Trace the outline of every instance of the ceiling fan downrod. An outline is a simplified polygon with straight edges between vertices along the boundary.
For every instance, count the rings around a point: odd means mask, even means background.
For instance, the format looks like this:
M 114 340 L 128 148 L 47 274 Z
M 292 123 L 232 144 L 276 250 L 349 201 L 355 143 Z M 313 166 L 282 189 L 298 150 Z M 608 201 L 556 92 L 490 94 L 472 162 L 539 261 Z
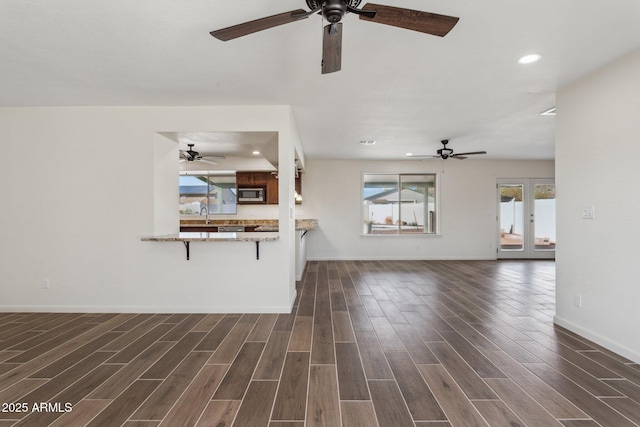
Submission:
M 443 160 L 449 158 L 449 156 L 453 153 L 453 149 L 447 148 L 447 145 L 449 141 L 445 139 L 440 142 L 443 144 L 443 148 L 437 150 L 437 152 Z

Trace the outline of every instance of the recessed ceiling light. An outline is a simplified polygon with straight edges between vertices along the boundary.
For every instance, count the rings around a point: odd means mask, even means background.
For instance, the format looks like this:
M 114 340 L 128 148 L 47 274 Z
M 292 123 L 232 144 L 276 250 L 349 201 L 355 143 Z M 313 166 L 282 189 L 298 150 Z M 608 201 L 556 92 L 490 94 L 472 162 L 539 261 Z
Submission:
M 530 54 L 523 56 L 516 61 L 520 64 L 530 64 L 536 62 L 541 59 L 541 54 L 537 54 L 533 53 L 535 54 Z
M 256 150 L 251 153 L 254 155 L 259 155 L 260 153 L 261 152 Z
M 541 113 L 540 115 L 547 116 L 555 116 L 556 114 L 556 107 L 553 107 Z
M 413 156 L 413 153 L 409 152 L 405 154 L 408 158 L 409 157 Z
M 361 145 L 368 145 L 366 146 L 375 145 L 376 143 L 376 141 L 374 140 L 362 140 L 358 143 Z

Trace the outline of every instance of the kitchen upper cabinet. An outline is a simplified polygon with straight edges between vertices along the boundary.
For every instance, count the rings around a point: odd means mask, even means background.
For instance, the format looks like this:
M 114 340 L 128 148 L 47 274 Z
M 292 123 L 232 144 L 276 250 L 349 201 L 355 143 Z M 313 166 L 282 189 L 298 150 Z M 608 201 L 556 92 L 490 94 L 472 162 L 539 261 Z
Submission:
M 236 172 L 236 184 L 238 188 L 243 188 L 260 187 L 265 188 L 266 204 L 278 204 L 278 181 L 274 174 L 267 172 L 255 171 L 257 172 Z
M 263 186 L 267 186 L 267 180 L 269 175 L 272 175 L 268 172 L 236 172 L 236 183 L 237 187 Z
M 302 196 L 302 177 L 301 175 L 297 175 L 299 176 L 295 178 L 295 191 L 298 195 Z M 302 204 L 302 202 L 301 200 L 297 200 L 296 199 L 295 204 Z
M 278 191 L 278 180 L 274 174 L 268 174 L 266 182 L 266 204 L 279 204 Z
M 256 186 L 261 187 L 265 187 L 266 197 L 266 204 L 279 204 L 278 187 L 278 180 L 275 175 L 270 172 L 236 172 L 236 184 L 238 188 Z M 298 194 L 302 194 L 301 183 L 301 177 L 295 178 L 295 190 Z M 296 202 L 296 204 L 300 204 L 300 202 Z

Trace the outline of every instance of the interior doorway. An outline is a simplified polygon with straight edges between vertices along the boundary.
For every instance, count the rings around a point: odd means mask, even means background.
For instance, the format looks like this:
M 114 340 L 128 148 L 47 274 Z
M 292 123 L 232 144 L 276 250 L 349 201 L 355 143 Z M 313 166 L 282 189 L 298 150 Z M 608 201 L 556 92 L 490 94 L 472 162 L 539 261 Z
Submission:
M 498 179 L 497 185 L 498 213 L 498 259 L 513 258 L 525 259 L 533 258 L 555 259 L 556 238 L 555 217 L 556 208 L 555 183 L 554 179 Z

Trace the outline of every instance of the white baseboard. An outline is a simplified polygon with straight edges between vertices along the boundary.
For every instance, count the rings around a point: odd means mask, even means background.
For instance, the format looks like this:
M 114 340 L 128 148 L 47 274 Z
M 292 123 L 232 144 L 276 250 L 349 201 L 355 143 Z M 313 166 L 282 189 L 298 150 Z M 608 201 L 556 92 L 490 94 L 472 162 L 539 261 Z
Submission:
M 396 257 L 392 256 L 352 256 L 338 257 L 334 256 L 330 257 L 324 257 L 321 256 L 317 257 L 308 257 L 308 261 L 444 261 L 448 260 L 467 261 L 481 260 L 484 261 L 496 261 L 496 256 L 482 257 L 458 256 L 449 257 L 435 256 L 431 257 L 419 256 L 414 257 L 400 256 Z
M 273 313 L 278 314 L 282 313 L 287 314 L 291 313 L 298 293 L 294 287 L 288 306 L 176 306 L 99 306 L 93 305 L 87 306 L 83 305 L 71 306 L 45 305 L 0 305 L 0 312 L 27 312 L 32 313 L 36 312 L 53 313 L 172 313 L 215 313 L 252 314 Z
M 229 306 L 220 307 L 216 306 L 106 306 L 6 306 L 0 305 L 0 312 L 27 312 L 31 313 L 35 312 L 54 313 L 172 313 L 217 313 L 224 314 L 228 313 L 235 314 L 251 314 L 272 313 L 277 314 L 282 313 L 286 314 L 291 313 L 296 296 L 295 292 L 289 306 L 262 306 L 258 307 L 248 306 L 229 307 Z
M 631 360 L 636 363 L 640 363 L 640 353 L 606 337 L 588 329 L 586 329 L 572 322 L 555 315 L 553 320 L 555 324 L 571 331 L 611 351 Z

